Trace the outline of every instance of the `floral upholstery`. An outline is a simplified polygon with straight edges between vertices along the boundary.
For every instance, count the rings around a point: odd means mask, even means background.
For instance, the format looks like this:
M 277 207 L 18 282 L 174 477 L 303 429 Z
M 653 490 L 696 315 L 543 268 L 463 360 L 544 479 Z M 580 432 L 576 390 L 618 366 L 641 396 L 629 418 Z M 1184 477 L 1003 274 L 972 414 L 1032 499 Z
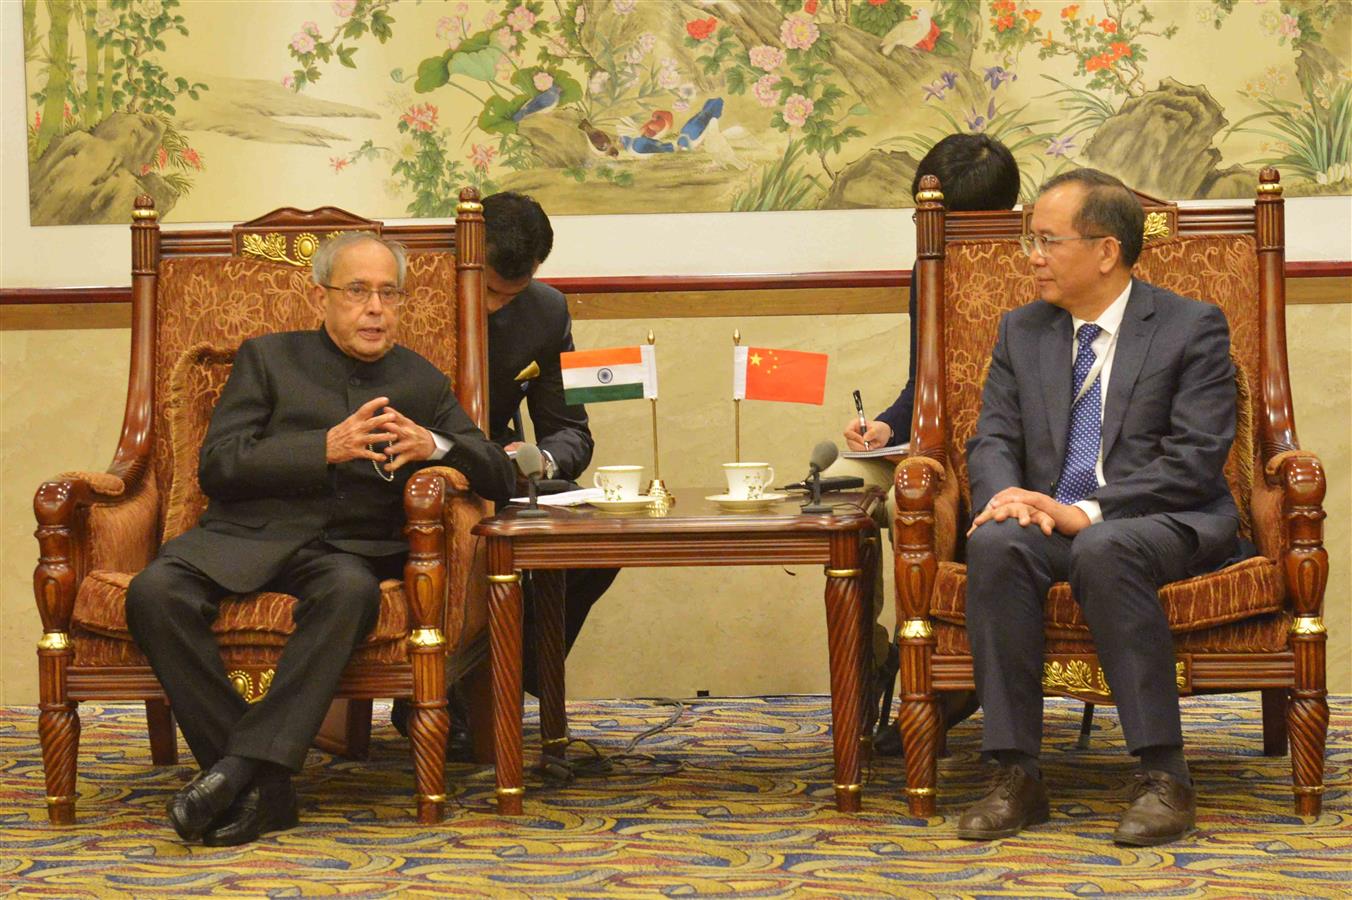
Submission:
M 975 430 L 991 352 L 1002 313 L 1033 300 L 1037 293 L 1029 264 L 1017 241 L 956 241 L 946 243 L 944 320 L 947 441 L 961 496 L 960 519 L 970 520 L 970 493 L 964 448 Z M 1221 306 L 1230 322 L 1237 391 L 1237 435 L 1224 471 L 1241 514 L 1241 535 L 1256 539 L 1252 514 L 1258 449 L 1255 438 L 1254 401 L 1250 387 L 1259 378 L 1259 319 L 1258 274 L 1253 237 L 1213 236 L 1164 239 L 1146 245 L 1135 271 L 1138 277 L 1155 285 Z M 1208 643 L 1194 635 L 1215 628 L 1209 642 L 1224 647 L 1237 630 L 1245 633 L 1248 644 L 1274 650 L 1285 647 L 1284 620 L 1279 614 L 1286 599 L 1283 578 L 1272 558 L 1258 557 L 1216 572 L 1168 585 L 1159 594 L 1179 646 Z M 966 567 L 956 562 L 941 562 L 932 593 L 931 611 L 935 619 L 938 652 L 968 653 L 964 623 Z M 1067 583 L 1055 584 L 1046 602 L 1048 643 L 1081 652 L 1092 648 L 1091 638 Z M 954 560 L 956 549 L 940 544 L 940 560 Z M 1270 515 L 1258 523 L 1272 530 L 1278 525 Z M 1242 624 L 1256 616 L 1257 626 Z M 1261 547 L 1278 540 L 1257 540 Z

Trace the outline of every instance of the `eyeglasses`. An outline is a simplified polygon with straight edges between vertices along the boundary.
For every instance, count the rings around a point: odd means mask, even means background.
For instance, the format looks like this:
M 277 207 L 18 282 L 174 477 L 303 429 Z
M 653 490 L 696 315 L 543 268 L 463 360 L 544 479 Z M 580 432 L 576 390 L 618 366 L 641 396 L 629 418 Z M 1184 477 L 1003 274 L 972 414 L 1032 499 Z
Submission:
M 360 283 L 355 283 L 344 286 L 321 284 L 324 288 L 341 292 L 347 302 L 355 306 L 361 306 L 367 304 L 371 295 L 377 295 L 384 306 L 397 307 L 408 294 L 401 288 L 389 286 L 373 287 Z
M 1020 236 L 1019 241 L 1024 253 L 1031 257 L 1035 251 L 1040 255 L 1046 257 L 1054 244 L 1062 242 L 1093 240 L 1114 237 L 1110 235 L 1099 235 L 1050 237 L 1037 234 L 1030 235 L 1026 234 Z

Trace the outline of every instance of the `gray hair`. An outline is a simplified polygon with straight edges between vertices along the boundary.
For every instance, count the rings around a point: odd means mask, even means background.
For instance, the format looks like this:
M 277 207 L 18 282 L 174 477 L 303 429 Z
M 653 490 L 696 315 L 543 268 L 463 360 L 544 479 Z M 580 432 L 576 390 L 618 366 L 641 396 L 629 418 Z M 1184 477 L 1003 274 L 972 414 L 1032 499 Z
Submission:
M 366 231 L 346 231 L 324 242 L 312 258 L 312 279 L 315 284 L 322 286 L 330 282 L 334 266 L 339 256 L 348 248 L 362 242 L 373 242 L 385 247 L 394 257 L 397 267 L 397 287 L 403 288 L 407 264 L 405 247 L 398 242 L 387 240 L 372 232 Z

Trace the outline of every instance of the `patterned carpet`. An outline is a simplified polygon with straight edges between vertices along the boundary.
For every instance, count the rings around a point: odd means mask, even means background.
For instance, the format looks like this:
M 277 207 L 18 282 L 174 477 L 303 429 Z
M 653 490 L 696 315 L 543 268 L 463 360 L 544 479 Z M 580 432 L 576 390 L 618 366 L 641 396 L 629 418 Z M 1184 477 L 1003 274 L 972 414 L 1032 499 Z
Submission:
M 140 706 L 85 704 L 77 826 L 57 829 L 47 824 L 34 708 L 0 708 L 0 894 L 69 898 L 389 896 L 486 897 L 1080 897 L 1092 895 L 1195 897 L 1346 897 L 1352 868 L 1352 718 L 1348 697 L 1333 698 L 1324 814 L 1311 823 L 1292 816 L 1288 760 L 1262 757 L 1257 694 L 1184 700 L 1184 725 L 1200 795 L 1199 830 L 1188 840 L 1160 849 L 1117 848 L 1109 840 L 1132 771 L 1113 710 L 1099 710 L 1092 750 L 1075 750 L 1080 706 L 1066 701 L 1048 700 L 1045 768 L 1053 799 L 1053 820 L 1015 838 L 984 844 L 956 840 L 957 813 L 980 794 L 986 776 L 978 760 L 979 716 L 951 734 L 952 756 L 941 763 L 940 816 L 928 821 L 908 818 L 898 797 L 903 778 L 900 759 L 877 759 L 866 782 L 863 813 L 843 816 L 833 808 L 828 705 L 822 696 L 692 700 L 677 725 L 637 747 L 679 768 L 674 774 L 629 773 L 560 784 L 528 779 L 525 816 L 512 821 L 494 813 L 492 767 L 449 766 L 454 802 L 444 827 L 421 827 L 409 818 L 411 782 L 407 748 L 378 705 L 371 759 L 354 763 L 314 752 L 300 781 L 303 825 L 244 848 L 213 849 L 181 844 L 164 821 L 163 804 L 188 776 L 188 767 L 152 768 Z M 621 752 L 632 736 L 666 719 L 670 708 L 633 700 L 570 703 L 572 731 L 610 754 Z M 529 765 L 539 744 L 532 706 L 526 734 Z

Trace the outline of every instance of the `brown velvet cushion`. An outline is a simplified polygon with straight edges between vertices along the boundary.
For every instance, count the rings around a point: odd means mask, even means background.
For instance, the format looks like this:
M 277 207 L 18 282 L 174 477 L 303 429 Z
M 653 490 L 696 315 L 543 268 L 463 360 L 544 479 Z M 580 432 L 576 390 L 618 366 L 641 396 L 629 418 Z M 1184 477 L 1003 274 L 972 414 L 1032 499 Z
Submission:
M 1279 611 L 1284 608 L 1284 583 L 1275 562 L 1264 557 L 1252 557 L 1221 570 L 1165 585 L 1159 593 L 1171 631 L 1176 634 L 1209 628 Z M 938 567 L 932 594 L 931 613 L 937 619 L 957 624 L 965 623 L 966 566 L 942 561 Z M 1066 581 L 1052 585 L 1044 606 L 1048 637 L 1077 638 L 1088 635 L 1088 627 Z
M 147 665 L 146 661 L 135 647 L 126 623 L 126 590 L 133 575 L 121 572 L 93 571 L 84 579 L 77 595 L 72 618 L 72 631 L 76 665 Z M 277 655 L 294 628 L 292 617 L 297 598 L 281 593 L 263 592 L 224 599 L 212 628 L 222 648 L 222 656 L 230 660 L 233 651 L 240 651 L 241 660 L 258 663 L 257 651 L 261 648 L 274 648 Z M 380 608 L 376 624 L 360 646 L 355 659 L 362 659 L 370 650 L 387 656 L 393 643 L 394 659 L 403 659 L 405 639 L 409 630 L 408 608 L 402 581 L 391 579 L 382 582 Z
M 947 243 L 944 276 L 944 336 L 947 359 L 945 378 L 948 446 L 954 451 L 953 465 L 959 478 L 964 516 L 971 510 L 964 447 L 974 432 L 981 405 L 981 395 L 1002 314 L 1037 298 L 1032 270 L 1017 241 L 956 241 Z M 1140 279 L 1183 295 L 1215 303 L 1225 311 L 1231 330 L 1232 357 L 1236 364 L 1239 395 L 1238 424 L 1240 429 L 1225 470 L 1241 516 L 1241 535 L 1251 537 L 1250 499 L 1258 449 L 1253 435 L 1255 403 L 1251 387 L 1257 383 L 1259 368 L 1258 276 L 1254 240 L 1243 236 L 1167 238 L 1147 244 L 1134 272 Z
M 1287 650 L 1292 617 L 1288 612 L 1279 612 L 1195 631 L 1173 633 L 1174 645 L 1176 653 L 1275 653 Z M 965 626 L 936 620 L 935 627 L 936 653 L 942 656 L 968 656 L 970 652 Z M 1045 654 L 1070 653 L 1081 654 L 1094 652 L 1092 640 L 1087 636 L 1072 639 L 1047 635 Z
M 213 412 L 231 372 L 235 351 L 202 343 L 185 350 L 171 372 L 166 403 L 172 459 L 169 494 L 164 517 L 163 541 L 167 542 L 193 527 L 207 507 L 207 498 L 201 489 L 198 479 L 199 455 Z

